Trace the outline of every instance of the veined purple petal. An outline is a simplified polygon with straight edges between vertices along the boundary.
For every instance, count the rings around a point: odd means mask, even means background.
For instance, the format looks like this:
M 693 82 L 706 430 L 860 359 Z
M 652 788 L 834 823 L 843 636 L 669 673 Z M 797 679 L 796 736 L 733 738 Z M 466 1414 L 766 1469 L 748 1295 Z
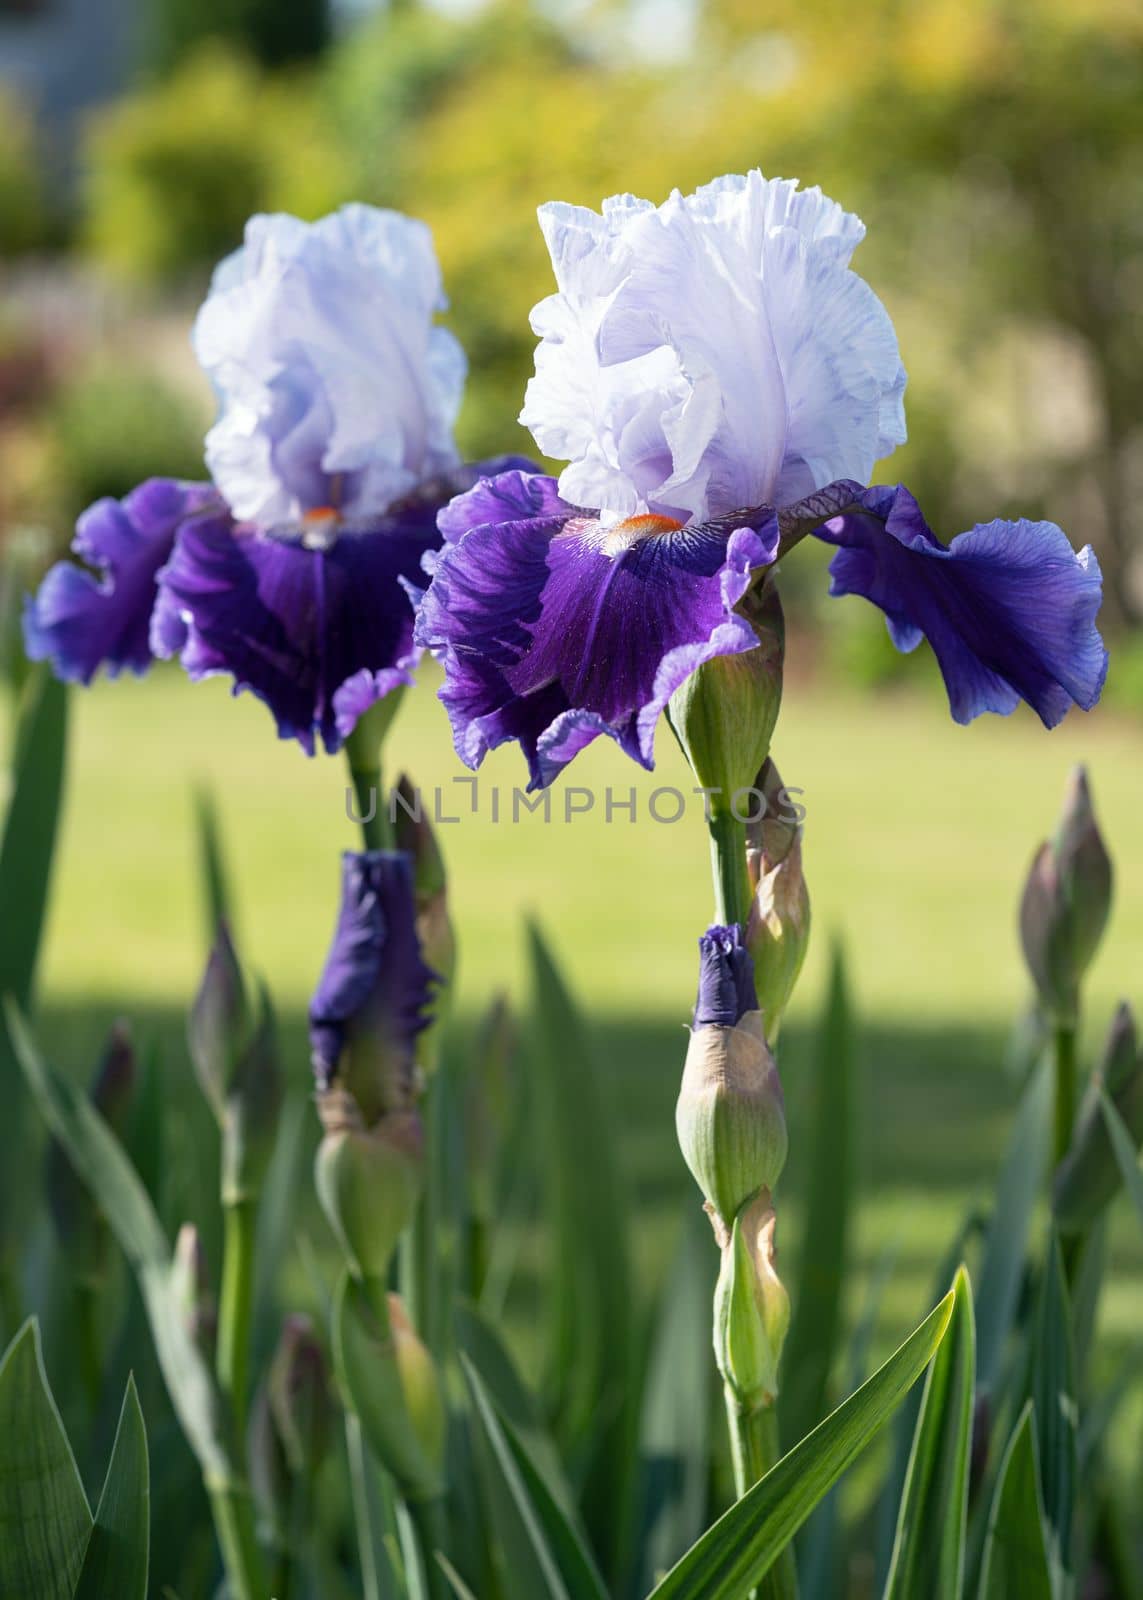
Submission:
M 393 851 L 345 852 L 342 859 L 342 898 L 332 944 L 309 1010 L 314 1069 L 321 1087 L 327 1088 L 335 1077 L 343 1081 L 369 1119 L 390 1108 L 411 1088 L 414 1041 L 429 1020 L 426 1012 L 436 975 L 424 962 L 416 931 L 412 862 L 409 854 Z
M 294 738 L 312 755 L 318 737 L 334 752 L 369 706 L 400 685 L 410 682 L 420 651 L 413 641 L 413 606 L 405 587 L 422 581 L 422 560 L 441 541 L 435 523 L 438 509 L 458 488 L 469 486 L 484 467 L 477 464 L 435 481 L 381 518 L 286 535 L 259 532 L 224 515 L 198 519 L 184 529 L 159 577 L 160 594 L 152 629 L 152 647 L 158 656 L 178 655 L 194 680 L 221 673 L 234 677 L 236 692 L 249 688 L 270 707 L 282 738 Z
M 870 488 L 858 497 L 863 509 L 847 512 L 818 528 L 817 536 L 839 548 L 831 564 L 832 594 L 860 594 L 884 610 L 891 635 L 899 650 L 911 650 L 926 636 L 942 670 L 955 720 L 965 724 L 983 711 L 1010 713 L 1023 698 L 1049 728 L 1057 724 L 1073 704 L 1089 710 L 1099 698 L 1107 671 L 1107 654 L 1095 623 L 1103 589 L 1098 562 L 1090 546 L 1076 553 L 1061 529 L 1051 522 L 993 521 L 956 536 L 947 548 L 934 537 L 911 493 L 900 486 Z
M 714 925 L 699 939 L 700 969 L 698 992 L 693 1017 L 694 1028 L 708 1025 L 735 1026 L 747 1012 L 758 1009 L 753 964 L 750 954 L 744 943 L 742 929 L 737 923 L 728 926 Z
M 748 588 L 752 570 L 773 560 L 778 540 L 777 519 L 767 507 L 715 521 L 673 528 L 662 519 L 642 518 L 610 528 L 561 500 L 551 478 L 514 472 L 479 485 L 447 509 L 447 535 L 418 615 L 416 640 L 442 657 L 446 675 L 440 696 L 449 713 L 458 755 L 475 767 L 489 750 L 511 739 L 522 744 L 534 788 L 546 786 L 579 751 L 601 733 L 611 736 L 641 765 L 652 767 L 654 727 L 671 694 L 704 660 L 757 647 L 751 624 L 733 610 Z
M 23 622 L 26 652 L 32 660 L 48 660 L 58 678 L 89 684 L 102 666 L 112 678 L 125 669 L 141 675 L 153 661 L 148 634 L 156 595 L 156 575 L 169 555 L 179 525 L 218 499 L 212 486 L 156 478 L 146 481 L 120 502 L 108 497 L 93 504 L 79 519 L 71 550 L 93 570 L 65 561 L 51 567 L 35 596 L 26 599 Z

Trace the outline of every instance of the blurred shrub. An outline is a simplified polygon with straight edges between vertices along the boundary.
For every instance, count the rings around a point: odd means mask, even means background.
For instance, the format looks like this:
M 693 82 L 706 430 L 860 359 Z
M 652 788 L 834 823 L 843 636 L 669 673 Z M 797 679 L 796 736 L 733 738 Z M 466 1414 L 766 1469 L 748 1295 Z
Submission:
M 292 63 L 320 54 L 330 36 L 329 0 L 220 0 L 150 0 L 151 53 L 159 66 L 169 69 L 180 64 L 205 41 L 217 40 L 233 44 L 268 67 Z
M 192 402 L 154 376 L 117 367 L 93 369 L 72 379 L 56 393 L 43 419 L 50 446 L 43 500 L 51 505 L 60 535 L 68 537 L 78 513 L 101 496 L 121 496 L 147 477 L 156 475 L 194 479 L 206 477 L 203 461 L 203 418 Z
M 214 45 L 202 51 L 161 86 L 132 95 L 94 119 L 87 142 L 84 202 L 86 243 L 96 262 L 122 276 L 141 281 L 169 280 L 205 270 L 240 243 L 244 222 L 255 211 L 287 210 L 311 219 L 351 197 L 339 148 L 319 113 L 310 79 L 295 74 L 269 78 L 247 60 Z
M 0 254 L 8 256 L 35 248 L 44 242 L 48 222 L 32 122 L 17 99 L 0 85 Z

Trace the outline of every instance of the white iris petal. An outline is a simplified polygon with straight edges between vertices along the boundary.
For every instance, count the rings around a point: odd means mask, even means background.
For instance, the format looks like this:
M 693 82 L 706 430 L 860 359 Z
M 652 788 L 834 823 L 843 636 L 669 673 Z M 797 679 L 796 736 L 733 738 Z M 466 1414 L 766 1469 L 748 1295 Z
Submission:
M 295 526 L 308 513 L 332 503 L 345 515 L 375 515 L 459 461 L 453 437 L 467 367 L 459 343 L 433 320 L 446 304 L 428 227 L 390 211 L 352 204 L 312 225 L 286 215 L 256 215 L 247 225 L 244 246 L 220 264 L 194 328 L 194 350 L 219 395 L 220 411 L 206 441 L 207 466 L 235 516 L 269 528 Z
M 605 522 L 647 511 L 684 520 L 714 516 L 748 505 L 789 503 L 841 477 L 868 481 L 875 462 L 905 440 L 902 400 L 905 378 L 890 317 L 873 292 L 848 266 L 864 225 L 817 189 L 803 190 L 789 180 L 767 180 L 757 172 L 721 178 L 685 198 L 676 191 L 661 207 L 625 194 L 605 201 L 601 213 L 557 203 L 540 208 L 540 222 L 552 259 L 558 291 L 533 309 L 532 325 L 540 340 L 521 418 L 547 456 L 569 462 L 559 482 L 567 500 L 600 511 Z

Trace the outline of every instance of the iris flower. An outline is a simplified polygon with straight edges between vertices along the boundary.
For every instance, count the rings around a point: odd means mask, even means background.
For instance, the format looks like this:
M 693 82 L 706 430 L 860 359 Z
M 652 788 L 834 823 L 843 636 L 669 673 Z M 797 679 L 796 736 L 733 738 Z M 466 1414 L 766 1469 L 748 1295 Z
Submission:
M 73 550 L 85 566 L 62 562 L 51 570 L 25 610 L 25 641 L 30 657 L 49 660 L 59 677 L 89 683 L 99 670 L 144 672 L 154 656 L 179 656 L 192 679 L 223 673 L 267 702 L 282 737 L 295 738 L 312 754 L 317 736 L 334 751 L 370 705 L 409 678 L 418 657 L 411 604 L 400 581 L 419 578 L 423 556 L 440 542 L 434 521 L 439 507 L 490 468 L 462 466 L 452 437 L 467 367 L 459 343 L 433 319 L 446 304 L 429 230 L 397 213 L 354 204 L 311 225 L 285 215 L 252 217 L 242 247 L 219 266 L 195 324 L 193 346 L 218 395 L 219 415 L 205 442 L 211 484 L 151 480 L 123 499 L 98 501 L 80 518 Z
M 873 291 L 849 266 L 864 225 L 820 193 L 754 173 L 722 179 L 659 206 L 626 195 L 605 202 L 601 214 L 560 203 L 539 210 L 558 289 L 531 314 L 540 343 L 521 418 L 546 454 L 569 462 L 558 479 L 515 470 L 478 483 L 441 512 L 444 548 L 427 559 L 431 582 L 421 604 L 414 638 L 443 660 L 445 703 L 460 758 L 472 767 L 505 740 L 521 743 L 534 787 L 544 787 L 588 742 L 605 733 L 649 769 L 657 718 L 675 689 L 704 661 L 758 646 L 741 603 L 769 566 L 809 532 L 838 548 L 831 566 L 833 594 L 860 593 L 883 610 L 895 645 L 907 651 L 927 636 L 942 671 L 956 721 L 1028 702 L 1050 727 L 1075 703 L 1088 710 L 1099 698 L 1108 660 L 1094 622 L 1102 594 L 1099 567 L 1090 547 L 1077 553 L 1052 523 L 991 521 L 941 544 L 904 486 L 866 488 L 875 463 L 904 441 L 904 373 L 891 320 Z

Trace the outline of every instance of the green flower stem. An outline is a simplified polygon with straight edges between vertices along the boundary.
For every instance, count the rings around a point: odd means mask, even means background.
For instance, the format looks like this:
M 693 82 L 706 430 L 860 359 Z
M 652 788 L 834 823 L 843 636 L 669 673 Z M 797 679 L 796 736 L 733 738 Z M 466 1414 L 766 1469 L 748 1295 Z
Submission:
M 715 900 L 715 920 L 725 925 L 747 922 L 752 897 L 746 863 L 746 834 L 745 823 L 737 819 L 731 812 L 712 809 L 708 824 L 710 837 L 712 874 Z
M 241 1483 L 207 1481 L 207 1488 L 226 1573 L 231 1600 L 265 1600 L 269 1593 L 261 1553 L 256 1540 L 253 1501 L 248 1487 Z
M 224 1200 L 224 1257 L 219 1309 L 217 1372 L 220 1386 L 230 1403 L 236 1441 L 243 1441 L 245 1437 L 251 1331 L 255 1274 L 255 1252 L 257 1200 L 248 1194 Z
M 728 1383 L 724 1389 L 730 1437 L 736 1493 L 739 1499 L 775 1465 L 780 1455 L 776 1409 L 772 1404 L 750 1408 L 743 1405 Z M 754 1593 L 758 1600 L 797 1600 L 798 1590 L 793 1544 L 787 1544 Z
M 1054 1164 L 1058 1165 L 1069 1149 L 1075 1122 L 1077 1102 L 1077 1025 L 1073 1022 L 1056 1023 L 1053 1034 L 1053 1048 L 1055 1085 Z
M 392 848 L 394 840 L 382 781 L 381 752 L 383 741 L 403 696 L 403 689 L 393 691 L 364 714 L 346 740 L 344 747 L 355 799 L 356 812 L 361 821 L 364 845 L 367 850 Z
M 351 1412 L 346 1412 L 345 1425 L 349 1470 L 363 1591 L 363 1600 L 382 1600 L 381 1579 L 377 1564 L 377 1554 L 374 1543 L 369 1475 L 372 1469 L 372 1464 L 359 1419 Z

